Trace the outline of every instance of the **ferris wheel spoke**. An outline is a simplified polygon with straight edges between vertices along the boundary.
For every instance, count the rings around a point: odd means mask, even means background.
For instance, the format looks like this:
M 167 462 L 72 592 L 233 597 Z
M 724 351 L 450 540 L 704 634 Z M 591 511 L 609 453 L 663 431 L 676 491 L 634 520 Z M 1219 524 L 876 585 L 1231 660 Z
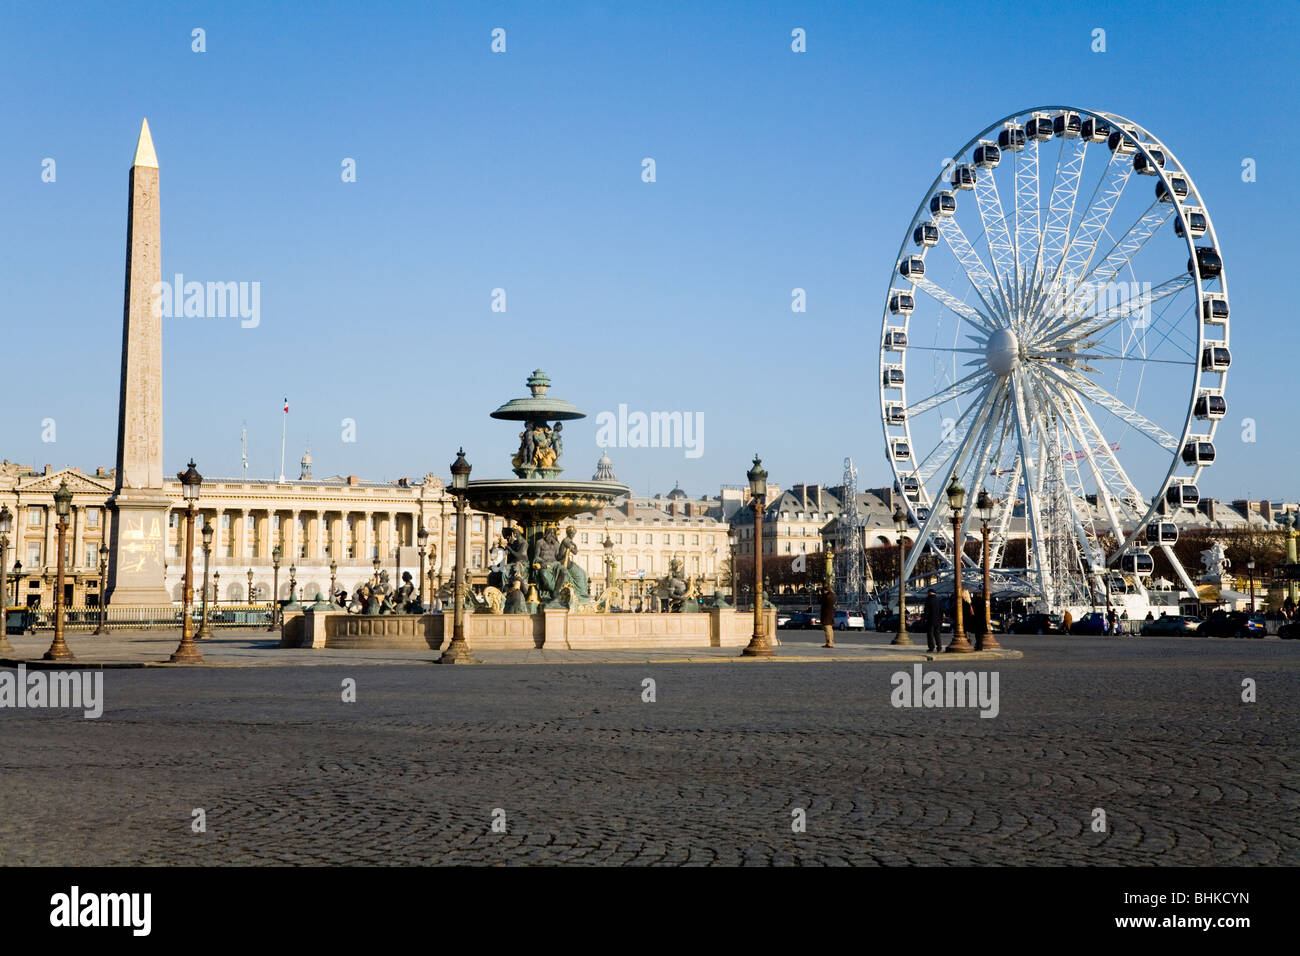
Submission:
M 1030 306 L 1032 310 L 1047 297 L 1058 281 L 1070 232 L 1088 141 L 1080 139 L 1063 140 L 1062 153 L 1052 191 L 1047 218 L 1043 228 L 1041 275 L 1043 279 Z
M 980 171 L 975 181 L 975 195 L 994 272 L 1005 305 L 1013 303 L 1016 263 L 1015 252 L 993 170 L 989 168 Z
M 988 389 L 979 403 L 973 403 L 964 415 L 978 408 L 978 413 L 972 427 L 967 429 L 962 440 L 956 443 L 950 458 L 945 455 L 941 462 L 948 462 L 944 476 L 938 487 L 946 487 L 950 481 L 966 450 L 970 447 L 976 433 L 981 429 L 994 401 L 995 395 L 994 390 Z M 929 513 L 920 525 L 917 538 L 918 544 L 932 539 L 944 502 L 941 498 L 930 509 Z M 916 547 L 909 552 L 905 569 L 905 576 L 910 577 L 917 561 L 924 549 Z M 944 446 L 940 445 L 929 454 L 932 455 Z
M 978 371 L 968 375 L 910 406 L 907 410 L 908 419 L 912 419 L 948 401 L 956 398 L 982 387 L 991 376 L 987 371 Z
M 1068 279 L 1076 281 L 1083 275 L 1095 252 L 1111 216 L 1118 204 L 1133 170 L 1131 159 L 1127 154 L 1113 152 L 1104 176 L 1099 181 L 1085 215 L 1081 220 L 1063 261 L 1062 275 Z
M 1017 368 L 1010 377 L 1014 403 L 1015 428 L 1020 460 L 1024 471 L 1025 513 L 1029 534 L 1028 548 L 1032 548 L 1035 568 L 1039 581 L 1039 589 L 1046 598 L 1050 589 L 1050 567 L 1047 559 L 1041 506 L 1042 498 L 1039 474 L 1030 440 L 1033 428 L 1026 409 L 1026 395 L 1021 383 L 1022 373 Z
M 1123 304 L 1110 307 L 1096 314 L 1073 322 L 1045 336 L 1041 341 L 1046 345 L 1069 342 L 1074 343 L 1106 331 L 1112 326 L 1130 317 L 1134 312 L 1147 310 L 1158 301 L 1182 292 L 1194 284 L 1193 277 L 1184 274 L 1170 279 L 1148 289 L 1144 289 L 1136 296 L 1126 299 Z
M 995 330 L 994 325 L 984 316 L 971 306 L 961 301 L 926 277 L 921 276 L 912 278 L 915 286 L 940 303 L 978 328 L 991 335 Z
M 1025 304 L 1028 300 L 1034 269 L 1040 230 L 1039 161 L 1039 143 L 1032 139 L 1016 154 L 1015 169 L 1015 210 L 1016 288 L 1015 311 L 1023 316 Z
M 1176 451 L 1180 449 L 1179 441 L 1170 433 L 1138 412 L 1108 391 L 1074 370 L 1058 373 L 1054 370 L 1043 369 L 1044 374 L 1054 374 L 1058 381 L 1120 418 L 1168 451 Z
M 985 472 L 988 466 L 990 454 L 995 436 L 1003 431 L 1004 418 L 1006 403 L 1006 392 L 1001 392 L 995 396 L 994 408 L 988 420 L 978 453 L 972 457 L 967 471 L 971 494 L 975 494 L 985 486 Z M 967 507 L 961 529 L 961 539 L 964 543 L 969 533 L 976 509 L 972 507 Z
M 1072 295 L 1064 304 L 1064 314 L 1078 314 L 1086 311 L 1122 270 L 1171 216 L 1173 212 L 1172 204 L 1154 202 L 1114 245 L 1103 261 L 1083 276 Z
M 1102 352 L 1076 352 L 1059 349 L 1027 350 L 1026 354 L 1032 358 L 1053 362 L 1065 368 L 1073 368 L 1072 364 L 1075 360 L 1094 361 L 1140 362 L 1150 364 L 1163 364 L 1187 366 L 1196 364 L 1195 359 L 1162 359 L 1130 354 L 1117 354 Z
M 948 461 L 948 456 L 952 450 L 960 446 L 965 439 L 969 429 L 968 420 L 981 409 L 985 407 L 987 400 L 987 394 L 972 403 L 956 418 L 937 444 L 920 460 L 916 463 L 914 471 L 917 477 L 927 480 Z M 909 411 L 909 418 L 913 417 Z
M 1004 322 L 1009 320 L 1009 314 L 997 283 L 965 235 L 955 216 L 940 218 L 937 225 L 941 235 L 958 261 L 985 308 L 984 314 L 990 317 L 1000 316 Z
M 1073 400 L 1080 422 L 1085 428 L 1085 434 L 1091 436 L 1091 445 L 1098 457 L 1099 464 L 1109 473 L 1108 487 L 1113 490 L 1115 500 L 1121 503 L 1127 510 L 1140 512 L 1146 507 L 1146 501 L 1128 475 L 1116 456 L 1117 444 L 1108 441 L 1092 416 L 1084 402 L 1076 395 Z

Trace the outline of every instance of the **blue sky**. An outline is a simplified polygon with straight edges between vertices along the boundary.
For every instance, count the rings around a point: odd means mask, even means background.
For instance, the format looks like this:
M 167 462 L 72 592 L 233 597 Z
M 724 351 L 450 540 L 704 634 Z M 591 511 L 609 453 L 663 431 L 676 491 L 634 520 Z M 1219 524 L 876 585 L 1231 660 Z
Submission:
M 261 282 L 261 325 L 247 330 L 234 319 L 167 319 L 164 330 L 165 466 L 175 472 L 193 455 L 206 475 L 239 474 L 241 426 L 247 423 L 251 477 L 279 472 L 281 399 L 289 395 L 289 462 L 310 438 L 317 474 L 444 475 L 462 443 L 478 477 L 505 476 L 515 430 L 486 417 L 539 365 L 589 418 L 566 427 L 567 477 L 589 478 L 597 458 L 595 415 L 615 408 L 703 413 L 704 454 L 689 459 L 682 449 L 610 449 L 618 475 L 640 495 L 681 485 L 696 494 L 741 481 L 756 449 L 776 482 L 839 481 L 844 456 L 857 460 L 865 487 L 891 481 L 882 446 L 876 377 L 881 307 L 902 233 L 945 157 L 998 117 L 1035 104 L 1070 103 L 1128 115 L 1162 137 L 1192 174 L 1213 215 L 1230 277 L 1233 362 L 1217 463 L 1202 480 L 1203 495 L 1296 497 L 1294 273 L 1297 5 L 580 3 L 344 4 L 150 4 L 0 4 L 0 118 L 7 135 L 0 157 L 0 290 L 5 348 L 0 455 L 34 465 L 112 466 L 115 448 L 128 168 L 143 115 L 152 127 L 161 169 L 164 278 Z M 791 313 L 792 288 L 806 289 L 807 312 Z M 793 28 L 807 31 L 807 53 L 791 52 Z M 507 312 L 491 312 L 492 289 L 506 289 Z M 489 49 L 495 27 L 507 30 L 504 55 Z M 1257 182 L 1241 181 L 1242 158 L 1256 160 Z M 193 28 L 206 30 L 206 53 L 191 52 Z M 1091 52 L 1093 29 L 1106 29 L 1106 53 Z M 356 159 L 356 183 L 341 182 L 343 159 Z M 657 182 L 642 182 L 642 158 L 655 159 Z M 1255 419 L 1256 442 L 1242 442 L 1242 418 Z M 55 183 L 40 179 L 45 157 L 57 161 Z M 356 442 L 343 442 L 342 419 L 356 421 Z M 56 420 L 56 442 L 41 441 L 45 418 Z

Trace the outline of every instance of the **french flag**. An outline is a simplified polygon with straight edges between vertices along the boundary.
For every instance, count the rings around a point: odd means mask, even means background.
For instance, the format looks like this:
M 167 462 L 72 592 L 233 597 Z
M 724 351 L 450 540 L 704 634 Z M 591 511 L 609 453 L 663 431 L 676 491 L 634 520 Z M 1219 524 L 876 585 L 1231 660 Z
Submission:
M 283 410 L 286 415 L 289 411 L 289 406 L 287 396 L 284 400 L 284 406 Z

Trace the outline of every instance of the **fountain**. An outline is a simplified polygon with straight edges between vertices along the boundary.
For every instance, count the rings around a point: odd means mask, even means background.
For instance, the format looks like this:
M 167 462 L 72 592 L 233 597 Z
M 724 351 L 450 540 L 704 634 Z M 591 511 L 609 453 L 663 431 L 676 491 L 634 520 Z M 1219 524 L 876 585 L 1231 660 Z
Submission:
M 473 509 L 503 517 L 506 559 L 501 570 L 495 571 L 489 585 L 500 589 L 506 613 L 534 612 L 540 608 L 564 608 L 575 610 L 592 603 L 585 570 L 573 560 L 578 548 L 572 528 L 561 531 L 561 522 L 580 513 L 598 510 L 629 491 L 626 486 L 612 481 L 577 481 L 562 479 L 563 422 L 583 419 L 587 415 L 567 401 L 548 395 L 551 379 L 539 368 L 527 380 L 530 396 L 509 400 L 490 414 L 495 419 L 522 423 L 518 449 L 510 460 L 515 477 L 469 481 L 466 500 Z

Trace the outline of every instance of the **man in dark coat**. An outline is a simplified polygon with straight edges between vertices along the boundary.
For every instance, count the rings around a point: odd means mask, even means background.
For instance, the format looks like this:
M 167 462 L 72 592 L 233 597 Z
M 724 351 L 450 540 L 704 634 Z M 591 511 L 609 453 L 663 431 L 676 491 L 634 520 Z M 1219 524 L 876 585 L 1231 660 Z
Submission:
M 942 613 L 942 604 L 934 589 L 930 589 L 924 604 L 924 612 L 926 620 L 928 650 L 935 652 L 943 650 L 941 634 Z
M 824 586 L 821 597 L 821 619 L 826 640 L 823 647 L 834 648 L 834 615 L 836 603 L 836 596 L 833 589 Z

